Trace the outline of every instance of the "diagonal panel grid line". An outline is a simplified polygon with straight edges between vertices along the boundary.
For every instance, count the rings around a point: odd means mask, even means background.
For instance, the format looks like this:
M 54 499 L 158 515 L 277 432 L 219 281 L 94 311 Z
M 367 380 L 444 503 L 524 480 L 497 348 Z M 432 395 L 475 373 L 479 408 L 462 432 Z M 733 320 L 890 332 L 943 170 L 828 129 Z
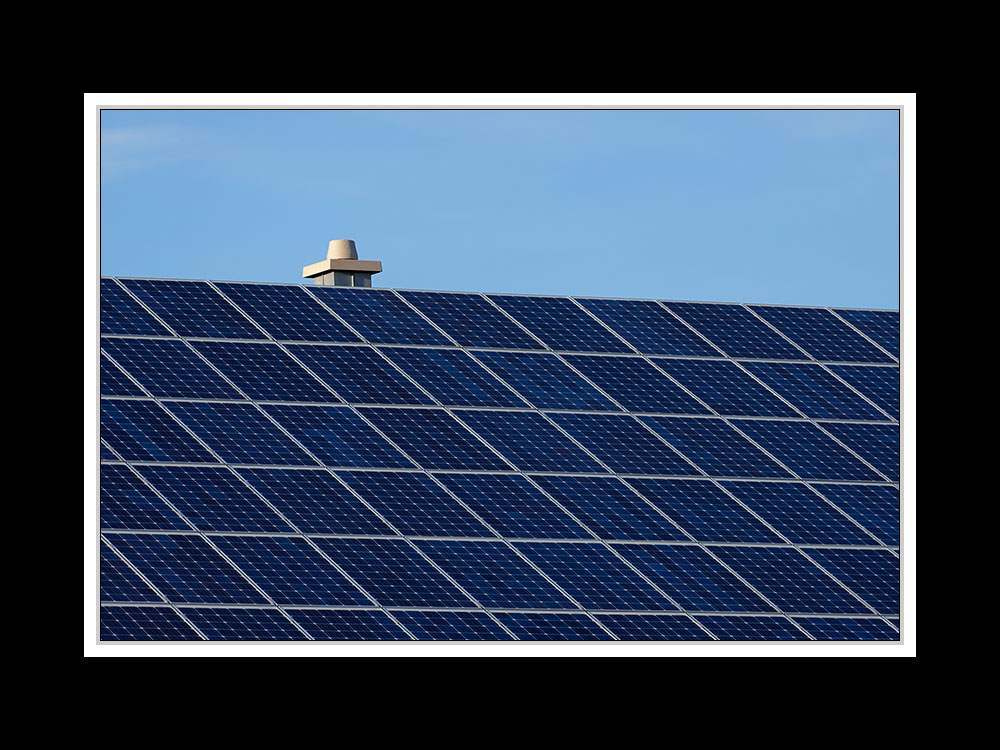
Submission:
M 899 363 L 899 358 L 894 355 L 879 344 L 853 324 L 837 313 L 836 309 L 832 308 L 823 308 L 830 312 L 837 319 L 844 323 L 879 350 L 887 355 L 895 362 Z

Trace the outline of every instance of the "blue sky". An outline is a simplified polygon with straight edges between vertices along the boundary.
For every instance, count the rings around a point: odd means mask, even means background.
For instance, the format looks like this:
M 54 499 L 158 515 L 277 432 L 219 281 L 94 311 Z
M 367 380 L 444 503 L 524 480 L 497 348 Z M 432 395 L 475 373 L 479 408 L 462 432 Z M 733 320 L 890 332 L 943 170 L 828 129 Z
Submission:
M 382 260 L 385 271 L 374 279 L 381 287 L 892 308 L 898 307 L 899 134 L 896 110 L 104 110 L 101 114 L 101 275 L 283 282 L 301 282 L 301 266 L 323 259 L 329 239 L 354 238 L 362 258 Z

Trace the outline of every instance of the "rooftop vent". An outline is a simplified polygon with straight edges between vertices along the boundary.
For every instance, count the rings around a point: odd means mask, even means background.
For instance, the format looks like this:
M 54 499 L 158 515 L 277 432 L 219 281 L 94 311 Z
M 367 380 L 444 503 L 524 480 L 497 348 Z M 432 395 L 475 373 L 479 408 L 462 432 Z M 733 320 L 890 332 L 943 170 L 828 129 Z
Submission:
M 355 241 L 346 239 L 338 239 L 329 242 L 326 260 L 303 267 L 303 278 L 313 278 L 315 284 L 322 285 L 357 287 L 371 287 L 371 276 L 382 271 L 381 261 L 363 261 L 358 259 Z

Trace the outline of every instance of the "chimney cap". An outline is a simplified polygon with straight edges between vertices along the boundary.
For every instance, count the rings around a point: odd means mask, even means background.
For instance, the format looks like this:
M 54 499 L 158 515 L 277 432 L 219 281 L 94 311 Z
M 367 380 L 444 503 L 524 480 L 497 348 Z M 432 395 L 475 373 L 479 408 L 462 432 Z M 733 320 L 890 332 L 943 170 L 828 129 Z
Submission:
M 329 242 L 327 256 L 327 260 L 358 260 L 358 256 L 355 241 L 347 239 L 337 239 Z

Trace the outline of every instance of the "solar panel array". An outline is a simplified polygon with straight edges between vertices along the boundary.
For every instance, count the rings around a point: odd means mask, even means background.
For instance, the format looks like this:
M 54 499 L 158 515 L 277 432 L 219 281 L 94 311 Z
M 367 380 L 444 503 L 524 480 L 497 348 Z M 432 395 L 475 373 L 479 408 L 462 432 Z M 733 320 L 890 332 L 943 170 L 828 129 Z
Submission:
M 899 383 L 898 313 L 885 311 L 336 288 L 290 285 L 102 278 L 101 284 L 101 640 L 397 640 L 895 641 L 899 639 Z

